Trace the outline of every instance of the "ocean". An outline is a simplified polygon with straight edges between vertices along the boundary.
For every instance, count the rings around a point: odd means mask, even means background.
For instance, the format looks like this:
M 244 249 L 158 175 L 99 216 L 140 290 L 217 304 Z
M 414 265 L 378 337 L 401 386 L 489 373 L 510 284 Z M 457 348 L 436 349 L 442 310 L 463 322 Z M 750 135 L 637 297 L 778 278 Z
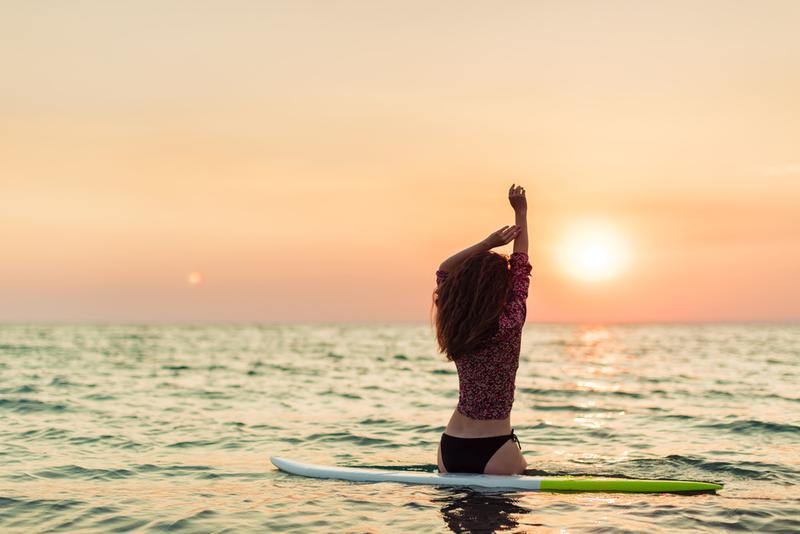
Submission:
M 458 382 L 453 363 L 437 352 L 430 324 L 306 324 L 220 326 L 66 325 L 0 325 L 0 532 L 494 532 L 638 532 L 715 531 L 800 532 L 800 324 L 525 325 L 511 421 L 532 474 L 609 475 L 643 478 L 670 478 L 722 482 L 726 488 L 715 495 L 554 494 L 308 479 L 277 472 L 268 459 L 273 455 L 320 464 L 435 471 L 437 443 L 457 402 Z

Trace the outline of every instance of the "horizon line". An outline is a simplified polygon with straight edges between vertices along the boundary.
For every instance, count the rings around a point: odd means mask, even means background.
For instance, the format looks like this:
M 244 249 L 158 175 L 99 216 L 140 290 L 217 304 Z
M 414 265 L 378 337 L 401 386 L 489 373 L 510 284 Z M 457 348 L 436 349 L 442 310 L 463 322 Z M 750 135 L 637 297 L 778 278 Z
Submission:
M 420 320 L 392 320 L 388 321 L 368 320 L 344 320 L 340 321 L 306 320 L 260 321 L 248 321 L 244 320 L 224 321 L 213 320 L 205 321 L 87 321 L 43 320 L 29 321 L 25 320 L 0 320 L 0 327 L 7 326 L 157 326 L 161 327 L 180 326 L 188 327 L 199 326 L 297 326 L 301 325 L 314 326 L 354 326 L 361 325 L 365 326 L 388 325 L 427 325 L 432 326 L 432 322 Z M 627 321 L 579 321 L 527 321 L 524 326 L 547 325 L 582 326 L 671 325 L 783 325 L 800 326 L 800 319 L 721 319 L 717 320 L 689 320 Z

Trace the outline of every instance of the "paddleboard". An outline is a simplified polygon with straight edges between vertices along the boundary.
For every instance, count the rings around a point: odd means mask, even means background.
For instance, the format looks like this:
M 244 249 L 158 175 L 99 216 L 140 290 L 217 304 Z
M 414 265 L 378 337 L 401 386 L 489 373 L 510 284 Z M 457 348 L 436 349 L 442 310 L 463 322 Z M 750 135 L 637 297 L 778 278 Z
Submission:
M 511 475 L 507 476 L 464 473 L 448 473 L 390 470 L 344 467 L 328 466 L 299 462 L 279 457 L 273 456 L 269 459 L 279 469 L 285 472 L 306 477 L 366 482 L 393 482 L 445 486 L 475 486 L 487 488 L 510 489 L 533 491 L 615 492 L 648 493 L 661 493 L 712 492 L 723 488 L 722 484 L 702 482 L 670 480 L 651 480 L 616 478 L 572 477 L 535 477 L 524 475 Z

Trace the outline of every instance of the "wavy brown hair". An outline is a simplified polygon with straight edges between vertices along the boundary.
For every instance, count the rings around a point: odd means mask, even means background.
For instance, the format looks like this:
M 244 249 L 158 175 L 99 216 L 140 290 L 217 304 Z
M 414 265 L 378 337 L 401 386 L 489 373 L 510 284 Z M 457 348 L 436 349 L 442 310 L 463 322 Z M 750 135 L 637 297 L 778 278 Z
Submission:
M 467 259 L 454 269 L 434 292 L 432 310 L 436 308 L 435 321 L 436 336 L 440 352 L 447 354 L 447 359 L 452 361 L 482 348 L 498 331 L 500 314 L 507 299 L 510 288 L 510 273 L 508 256 L 488 251 L 475 254 Z

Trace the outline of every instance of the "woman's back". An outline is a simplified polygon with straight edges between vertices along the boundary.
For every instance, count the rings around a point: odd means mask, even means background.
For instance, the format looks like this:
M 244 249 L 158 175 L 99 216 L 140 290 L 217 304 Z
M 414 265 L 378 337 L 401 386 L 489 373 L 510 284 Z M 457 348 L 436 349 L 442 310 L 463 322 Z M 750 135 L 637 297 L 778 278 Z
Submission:
M 514 400 L 515 378 L 518 366 L 522 331 L 526 316 L 526 306 L 531 268 L 528 255 L 523 252 L 515 252 L 510 257 L 510 274 L 511 282 L 509 296 L 499 318 L 498 330 L 483 348 L 471 354 L 463 355 L 455 359 L 459 380 L 459 400 L 456 410 L 465 416 L 475 420 L 502 419 L 508 417 Z M 438 285 L 442 283 L 448 275 L 445 271 L 440 270 L 436 272 Z

